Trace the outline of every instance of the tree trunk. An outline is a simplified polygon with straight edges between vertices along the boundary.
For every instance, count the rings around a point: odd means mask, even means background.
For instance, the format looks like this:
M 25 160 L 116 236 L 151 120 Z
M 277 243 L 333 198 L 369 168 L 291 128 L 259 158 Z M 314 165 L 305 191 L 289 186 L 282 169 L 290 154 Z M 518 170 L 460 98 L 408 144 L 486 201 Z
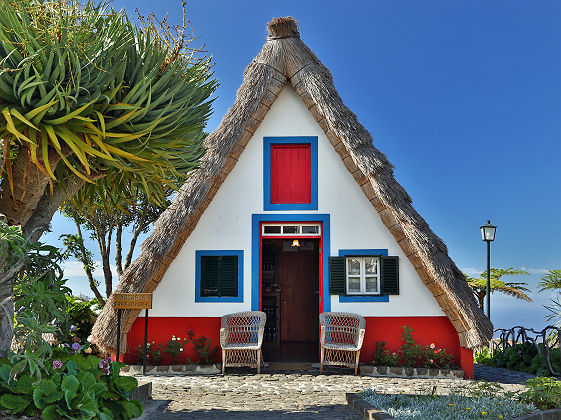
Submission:
M 481 311 L 482 310 L 483 312 L 484 308 L 484 302 L 486 294 L 486 291 L 481 291 L 477 293 L 477 297 Z
M 13 294 L 13 284 L 9 282 L 7 283 L 0 283 L 0 358 L 6 357 L 11 346 L 13 335 L 13 325 L 12 325 L 14 313 L 14 305 L 12 296 Z
M 106 305 L 105 304 L 105 300 L 97 288 L 93 274 L 90 268 L 89 264 L 87 264 L 88 260 L 86 250 L 84 245 L 83 238 L 79 222 L 75 217 L 74 219 L 77 229 L 78 237 L 80 238 L 80 242 L 79 246 L 82 257 L 82 262 L 84 263 L 85 271 L 89 281 L 90 288 L 102 306 Z
M 32 216 L 28 219 L 27 223 L 23 226 L 23 231 L 29 237 L 30 241 L 36 241 L 41 237 L 42 233 L 49 229 L 52 218 L 64 201 L 73 196 L 84 186 L 85 181 L 75 176 L 64 180 L 64 186 L 59 183 L 55 185 L 52 197 L 48 191 L 42 196 Z
M 106 240 L 104 231 L 98 233 L 98 241 L 100 245 L 100 249 L 102 260 L 102 266 L 104 274 L 106 290 L 106 297 L 109 298 L 112 292 L 112 274 L 110 264 L 110 247 L 113 227 L 110 227 Z
M 26 145 L 22 145 L 17 157 L 11 162 L 13 186 L 13 195 L 7 177 L 2 182 L 0 194 L 0 213 L 5 215 L 10 225 L 25 225 L 34 212 L 44 193 L 50 178 L 46 173 L 42 172 L 36 164 L 31 161 L 31 157 L 29 149 Z M 49 161 L 50 167 L 54 170 L 61 158 L 57 152 L 49 153 Z M 38 160 L 41 166 L 45 166 L 43 160 L 38 155 Z
M 115 258 L 116 264 L 116 269 L 120 280 L 123 272 L 122 259 L 122 240 L 123 224 L 122 219 L 117 222 L 116 237 L 116 254 Z
M 140 234 L 146 227 L 145 222 L 146 214 L 147 210 L 145 208 L 140 219 L 135 230 L 134 230 L 130 245 L 129 250 L 126 257 L 125 264 L 124 268 L 126 269 L 131 264 L 132 258 L 136 243 Z

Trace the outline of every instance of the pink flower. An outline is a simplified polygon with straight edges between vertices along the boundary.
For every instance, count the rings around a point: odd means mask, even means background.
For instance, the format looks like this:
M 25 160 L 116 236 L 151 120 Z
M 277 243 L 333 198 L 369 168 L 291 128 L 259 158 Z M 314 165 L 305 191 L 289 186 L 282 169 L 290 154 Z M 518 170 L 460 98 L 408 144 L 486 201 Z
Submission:
M 55 371 L 60 368 L 62 368 L 63 364 L 60 360 L 57 360 L 53 361 L 53 368 Z
M 396 352 L 394 352 L 393 351 L 392 356 L 395 356 L 396 354 Z
M 434 360 L 432 359 L 430 359 L 430 363 L 434 363 Z
M 436 348 L 435 347 L 435 344 L 433 343 L 431 343 L 429 347 L 432 349 Z

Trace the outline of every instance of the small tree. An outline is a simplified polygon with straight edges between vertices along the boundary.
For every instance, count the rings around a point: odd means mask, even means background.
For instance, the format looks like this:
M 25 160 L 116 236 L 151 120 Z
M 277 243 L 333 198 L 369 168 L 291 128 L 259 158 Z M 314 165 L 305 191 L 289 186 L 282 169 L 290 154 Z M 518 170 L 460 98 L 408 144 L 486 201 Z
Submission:
M 510 268 L 505 269 L 499 268 L 491 268 L 490 284 L 491 288 L 491 293 L 498 292 L 520 299 L 528 301 L 532 300 L 525 292 L 530 292 L 525 282 L 505 282 L 500 279 L 504 276 L 509 276 L 530 275 L 527 271 Z M 465 275 L 467 281 L 479 303 L 481 310 L 484 308 L 484 302 L 487 291 L 487 272 L 486 270 L 477 277 L 472 277 Z
M 96 240 L 100 253 L 105 286 L 105 295 L 109 298 L 113 289 L 113 274 L 111 270 L 111 253 L 113 243 L 115 248 L 115 263 L 118 276 L 120 277 L 125 269 L 130 265 L 139 235 L 145 233 L 170 203 L 167 197 L 163 206 L 159 206 L 148 198 L 141 190 L 137 190 L 135 203 L 127 205 L 111 205 L 111 200 L 106 199 L 97 203 L 94 207 L 83 206 L 73 200 L 66 204 L 63 209 L 63 214 L 73 220 L 77 230 L 77 234 L 65 234 L 61 236 L 66 247 L 65 256 L 72 256 L 82 262 L 84 270 L 88 278 L 90 287 L 102 306 L 106 303 L 98 288 L 99 282 L 93 278 L 93 271 L 97 268 L 97 264 L 93 261 L 93 254 L 84 244 L 83 228 L 90 233 L 90 238 Z M 132 237 L 127 250 L 123 248 L 123 230 L 131 228 Z M 172 190 L 168 190 L 167 196 L 171 196 Z M 126 255 L 123 263 L 123 251 Z
M 561 326 L 561 270 L 547 270 L 549 271 L 542 276 L 538 285 L 540 287 L 539 292 L 550 290 L 557 291 L 557 295 L 556 298 L 551 299 L 551 305 L 544 305 L 544 308 L 548 310 L 549 314 L 544 318 L 548 321 L 553 321 L 556 326 Z

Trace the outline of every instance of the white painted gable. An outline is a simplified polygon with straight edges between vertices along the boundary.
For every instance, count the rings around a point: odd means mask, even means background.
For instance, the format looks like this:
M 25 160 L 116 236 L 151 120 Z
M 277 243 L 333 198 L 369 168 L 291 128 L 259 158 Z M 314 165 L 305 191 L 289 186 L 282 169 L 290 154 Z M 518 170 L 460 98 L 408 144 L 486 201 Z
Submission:
M 367 316 L 444 316 L 443 312 L 435 299 L 419 278 L 412 265 L 365 196 L 317 123 L 300 98 L 289 85 L 283 89 L 245 149 L 235 166 L 200 219 L 196 227 L 154 291 L 152 316 L 169 317 L 191 317 L 220 316 L 229 313 L 251 309 L 251 215 L 265 213 L 263 209 L 263 137 L 318 136 L 318 211 L 287 211 L 266 213 L 330 214 L 331 256 L 337 256 L 340 249 L 388 249 L 389 255 L 397 255 L 399 259 L 400 281 L 400 294 L 390 296 L 389 302 L 347 303 L 339 302 L 339 296 L 331 296 L 331 310 L 352 312 Z M 240 303 L 210 302 L 195 302 L 195 250 L 244 250 L 244 273 L 243 277 L 244 301 Z

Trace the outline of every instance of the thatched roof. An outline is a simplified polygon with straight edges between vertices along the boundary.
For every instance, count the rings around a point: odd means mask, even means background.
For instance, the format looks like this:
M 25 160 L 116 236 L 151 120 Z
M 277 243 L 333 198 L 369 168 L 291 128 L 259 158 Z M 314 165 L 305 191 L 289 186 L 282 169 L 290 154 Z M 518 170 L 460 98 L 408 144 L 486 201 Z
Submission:
M 225 179 L 237 162 L 245 147 L 282 88 L 288 83 L 298 93 L 360 187 L 415 268 L 419 276 L 432 293 L 458 333 L 461 346 L 471 348 L 487 343 L 492 335 L 492 325 L 480 309 L 463 275 L 450 258 L 445 245 L 412 206 L 412 200 L 393 175 L 393 168 L 384 154 L 374 147 L 371 135 L 358 121 L 356 116 L 343 103 L 335 88 L 331 74 L 301 39 L 296 21 L 290 17 L 273 19 L 268 25 L 269 35 L 261 51 L 245 70 L 243 83 L 237 93 L 236 101 L 227 112 L 217 129 L 205 139 L 207 151 L 200 166 L 183 186 L 172 204 L 158 219 L 150 236 L 141 246 L 142 253 L 123 274 L 115 292 L 152 292 L 157 287 L 165 272 L 188 238 L 205 210 Z M 110 297 L 92 331 L 93 339 L 107 351 L 116 347 L 116 312 Z M 140 311 L 126 310 L 123 317 L 123 333 L 127 333 Z

